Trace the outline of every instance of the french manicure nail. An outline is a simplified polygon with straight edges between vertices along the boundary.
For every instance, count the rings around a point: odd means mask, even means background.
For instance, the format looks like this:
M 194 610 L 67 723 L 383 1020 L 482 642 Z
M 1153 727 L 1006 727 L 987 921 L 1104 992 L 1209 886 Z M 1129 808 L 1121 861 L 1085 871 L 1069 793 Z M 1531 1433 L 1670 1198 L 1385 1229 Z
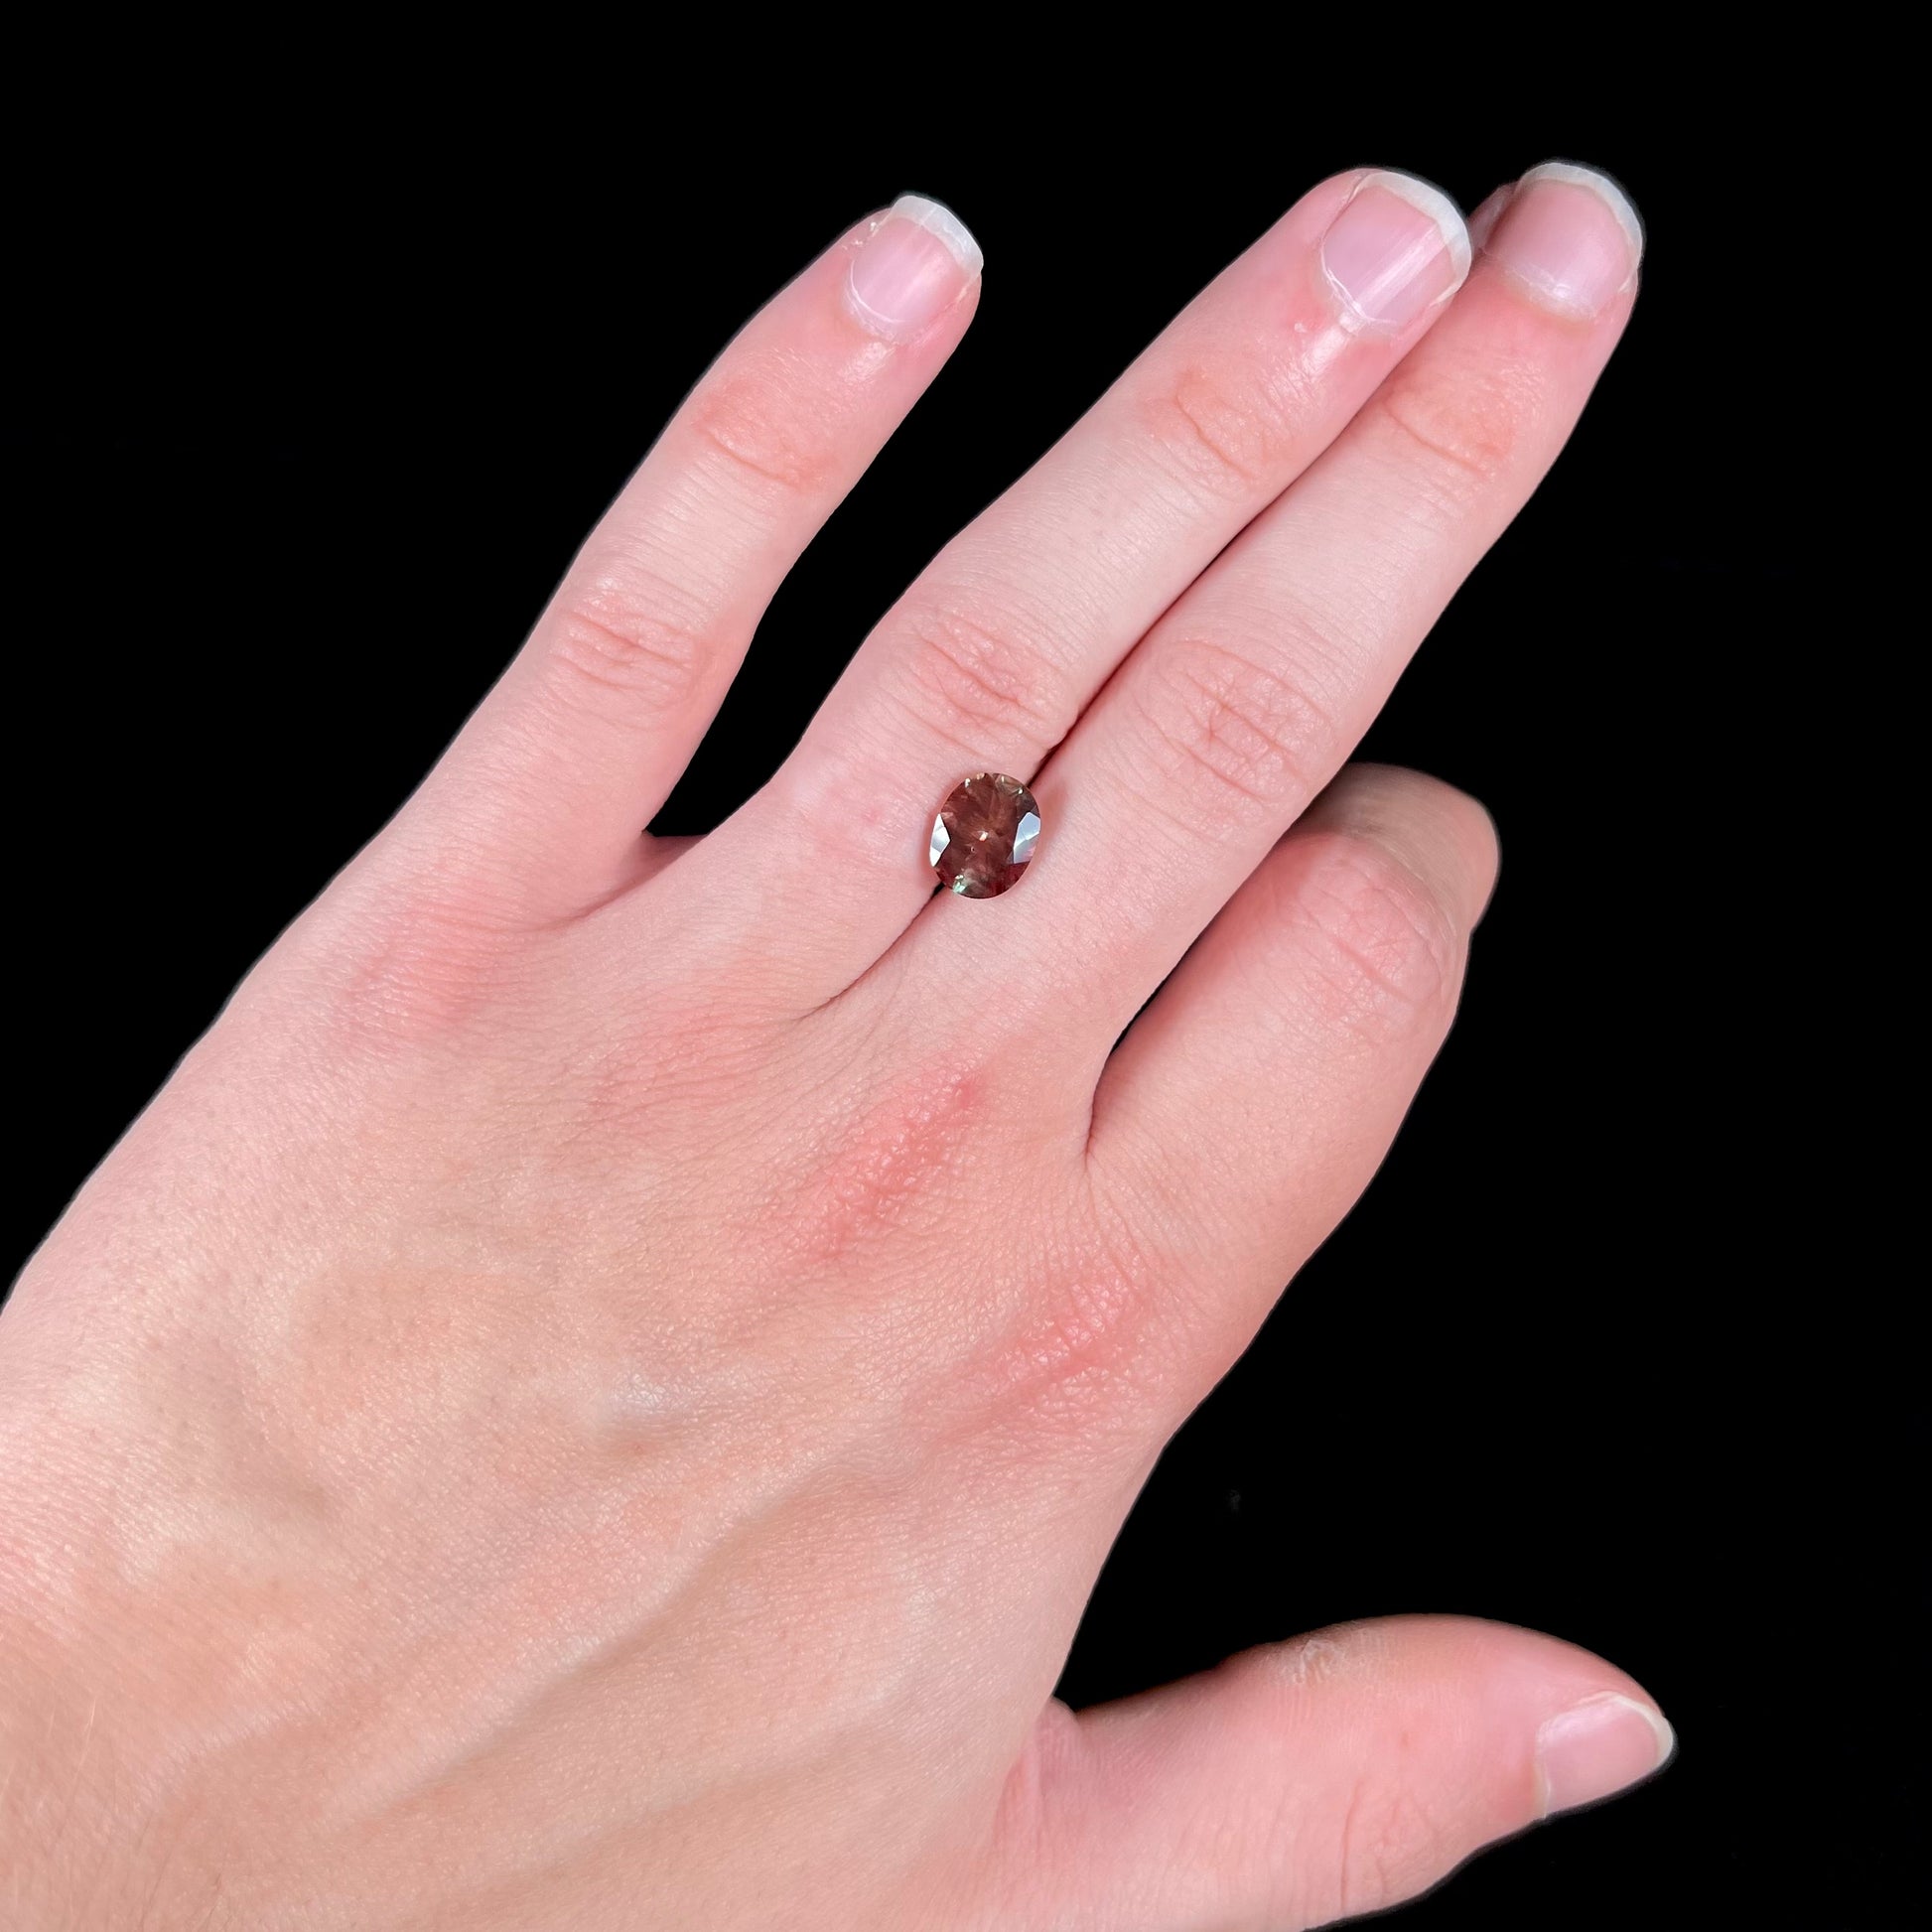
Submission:
M 1454 292 L 1468 272 L 1472 252 L 1460 211 L 1445 194 L 1419 179 L 1391 171 L 1365 174 L 1329 227 L 1320 244 L 1321 265 L 1348 327 L 1396 333 Z
M 1617 1693 L 1604 1693 L 1587 1699 L 1547 1721 L 1538 1731 L 1536 1750 L 1542 1817 L 1601 1800 L 1652 1774 L 1668 1760 L 1676 1745 L 1670 1725 L 1652 1708 Z
M 898 343 L 916 339 L 952 306 L 980 274 L 984 259 L 968 228 L 944 206 L 920 196 L 903 195 L 871 229 L 852 256 L 847 279 L 847 302 L 856 319 L 871 333 Z
M 1566 163 L 1549 163 L 1528 172 L 1517 185 L 1483 244 L 1486 256 L 1507 270 L 1537 301 L 1561 314 L 1587 320 L 1597 315 L 1634 280 L 1644 241 L 1642 226 L 1629 200 L 1615 183 L 1600 173 Z

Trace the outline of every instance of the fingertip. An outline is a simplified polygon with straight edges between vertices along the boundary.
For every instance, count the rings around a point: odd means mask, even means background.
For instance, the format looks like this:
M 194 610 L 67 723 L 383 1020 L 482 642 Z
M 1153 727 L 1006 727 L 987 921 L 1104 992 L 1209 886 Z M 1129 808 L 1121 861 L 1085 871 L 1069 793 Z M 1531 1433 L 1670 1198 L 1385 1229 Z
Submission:
M 913 222 L 938 237 L 968 278 L 977 278 L 984 268 L 984 253 L 973 233 L 949 207 L 930 198 L 908 193 L 899 197 L 893 207 L 893 213 Z
M 848 262 L 844 289 L 847 311 L 865 332 L 890 343 L 911 344 L 961 307 L 960 326 L 970 317 L 984 265 L 983 251 L 964 223 L 946 206 L 923 196 L 905 195 L 866 224 Z
M 1526 188 L 1539 182 L 1554 181 L 1585 189 L 1598 197 L 1623 232 L 1633 270 L 1640 261 L 1646 244 L 1646 231 L 1641 216 L 1627 191 L 1607 171 L 1572 162 L 1553 160 L 1530 169 L 1517 186 Z
M 1298 821 L 1296 831 L 1325 829 L 1365 838 L 1385 850 L 1415 876 L 1465 936 L 1478 922 L 1493 892 L 1499 864 L 1499 846 L 1494 818 L 1478 799 L 1444 780 L 1401 766 L 1356 761 L 1344 767 Z
M 1671 1760 L 1677 1749 L 1676 1731 L 1657 1704 L 1634 1679 L 1598 1655 L 1555 1636 L 1505 1623 L 1469 1617 L 1388 1618 L 1383 1625 L 1394 1677 L 1418 1689 L 1429 1681 L 1460 1682 L 1474 1707 L 1487 1713 L 1493 1751 L 1500 1762 L 1523 1752 L 1530 1770 L 1527 1824 L 1603 1801 L 1651 1777 Z
M 1599 170 L 1555 160 L 1527 171 L 1493 209 L 1494 197 L 1480 208 L 1472 228 L 1487 259 L 1505 272 L 1514 286 L 1536 304 L 1570 321 L 1591 322 L 1634 288 L 1645 244 L 1644 226 L 1628 195 L 1613 178 Z
M 1605 1800 L 1654 1775 L 1670 1761 L 1676 1751 L 1676 1733 L 1666 1718 L 1650 1702 L 1615 1690 L 1593 1694 L 1548 1717 L 1538 1728 L 1535 1750 L 1539 1817 L 1545 1818 Z

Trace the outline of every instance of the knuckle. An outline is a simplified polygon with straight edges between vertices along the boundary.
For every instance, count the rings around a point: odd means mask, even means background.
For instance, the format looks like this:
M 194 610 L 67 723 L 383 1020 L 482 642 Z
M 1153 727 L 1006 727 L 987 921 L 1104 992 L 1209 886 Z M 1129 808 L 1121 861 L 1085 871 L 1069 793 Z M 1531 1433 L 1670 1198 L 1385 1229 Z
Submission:
M 921 596 L 903 602 L 892 620 L 897 661 L 903 666 L 905 702 L 921 723 L 975 758 L 1016 747 L 1040 754 L 1057 741 L 1062 728 L 1056 691 L 1061 682 L 1046 651 L 1025 640 L 1030 626 L 1012 615 L 978 618 L 950 599 Z
M 1273 814 L 1306 790 L 1319 748 L 1331 735 L 1326 711 L 1305 684 L 1264 657 L 1251 657 L 1213 639 L 1183 635 L 1158 642 L 1151 653 L 1151 676 L 1137 684 L 1160 784 L 1149 789 L 1193 832 L 1206 832 L 1224 823 L 1231 812 Z
M 1451 1002 L 1458 974 L 1459 942 L 1448 912 L 1411 870 L 1374 840 L 1348 831 L 1308 835 L 1316 845 L 1299 879 L 1296 910 L 1308 939 L 1316 1001 L 1323 1020 L 1379 1037 L 1408 1032 L 1443 1014 Z
M 987 1340 L 976 1347 L 963 1383 L 983 1408 L 1035 1442 L 1042 1432 L 1076 1440 L 1087 1449 L 1097 1449 L 1123 1427 L 1142 1441 L 1150 1408 L 1159 1408 L 1164 1390 L 1184 1378 L 1174 1358 L 1184 1355 L 1173 1294 L 1150 1247 L 1107 1228 L 1061 1228 L 1043 1250 L 1012 1314 L 991 1323 Z
M 1147 398 L 1140 413 L 1156 448 L 1172 472 L 1188 484 L 1216 498 L 1246 500 L 1281 477 L 1309 411 L 1307 376 L 1297 365 L 1250 355 L 1211 368 L 1191 363 Z
M 1410 470 L 1420 469 L 1432 487 L 1458 501 L 1480 491 L 1507 470 L 1526 435 L 1536 426 L 1543 412 L 1543 382 L 1534 364 L 1515 361 L 1474 365 L 1463 361 L 1441 366 L 1429 361 L 1404 366 L 1375 393 L 1372 418 Z
M 798 1163 L 799 1249 L 820 1264 L 844 1265 L 853 1252 L 885 1235 L 904 1231 L 951 1191 L 997 1103 L 984 1072 L 964 1056 L 944 1065 L 920 1067 L 873 1092 L 850 1112 L 800 1128 L 812 1155 Z
M 588 691 L 599 700 L 615 695 L 661 710 L 681 710 L 700 694 L 718 649 L 708 626 L 689 606 L 691 601 L 657 580 L 628 570 L 607 569 L 593 573 L 583 584 L 570 590 L 551 624 L 549 657 L 566 692 Z
M 498 1010 L 515 969 L 510 929 L 489 909 L 487 897 L 453 869 L 446 874 L 384 879 L 378 889 L 351 896 L 345 903 L 318 906 L 285 940 L 287 971 L 274 975 L 322 1020 L 334 1044 L 346 1051 L 411 1052 L 466 1036 L 482 1016 Z
M 692 398 L 685 417 L 689 430 L 736 484 L 755 493 L 811 494 L 825 486 L 838 439 L 833 401 L 806 385 L 781 360 L 765 355 L 741 359 L 716 373 Z

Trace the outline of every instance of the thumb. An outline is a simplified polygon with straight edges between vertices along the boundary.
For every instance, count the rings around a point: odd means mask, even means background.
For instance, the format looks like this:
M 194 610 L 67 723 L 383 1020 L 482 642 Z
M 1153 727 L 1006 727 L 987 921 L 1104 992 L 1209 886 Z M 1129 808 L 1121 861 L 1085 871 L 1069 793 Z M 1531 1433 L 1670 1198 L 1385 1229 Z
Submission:
M 1555 1812 L 1599 1800 L 1656 1771 L 1674 1748 L 1670 1726 L 1634 1683 L 1599 1658 L 1542 1635 L 1466 1618 L 1411 1617 L 1350 1625 L 1245 1653 L 1205 1675 L 1077 1716 L 1052 1705 L 1008 1795 L 1000 1893 L 1027 1927 L 1182 1932 L 1287 1932 L 1388 1907 L 1428 1889 L 1477 1849 Z

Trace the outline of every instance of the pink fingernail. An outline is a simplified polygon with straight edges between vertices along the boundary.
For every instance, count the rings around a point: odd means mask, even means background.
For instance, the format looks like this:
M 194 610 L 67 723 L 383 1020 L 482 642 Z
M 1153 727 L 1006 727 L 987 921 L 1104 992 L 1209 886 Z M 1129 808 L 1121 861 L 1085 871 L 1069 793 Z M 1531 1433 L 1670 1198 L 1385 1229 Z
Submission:
M 1340 304 L 1344 322 L 1352 328 L 1396 333 L 1454 292 L 1467 274 L 1471 253 L 1466 228 L 1454 204 L 1432 185 L 1400 173 L 1378 172 L 1365 175 L 1324 235 L 1320 251 L 1322 269 Z
M 1523 176 L 1483 243 L 1485 255 L 1508 271 L 1537 301 L 1563 315 L 1590 320 L 1633 283 L 1644 243 L 1642 226 L 1627 197 L 1607 176 L 1566 163 L 1548 163 Z
M 1587 1699 L 1544 1723 L 1538 1733 L 1536 1751 L 1543 1817 L 1601 1800 L 1652 1774 L 1670 1758 L 1675 1746 L 1673 1729 L 1655 1709 L 1619 1694 L 1605 1693 Z
M 863 328 L 890 341 L 906 342 L 919 336 L 953 306 L 980 274 L 984 257 L 968 229 L 944 207 L 921 196 L 905 195 L 873 226 L 852 257 L 847 283 L 848 306 Z

